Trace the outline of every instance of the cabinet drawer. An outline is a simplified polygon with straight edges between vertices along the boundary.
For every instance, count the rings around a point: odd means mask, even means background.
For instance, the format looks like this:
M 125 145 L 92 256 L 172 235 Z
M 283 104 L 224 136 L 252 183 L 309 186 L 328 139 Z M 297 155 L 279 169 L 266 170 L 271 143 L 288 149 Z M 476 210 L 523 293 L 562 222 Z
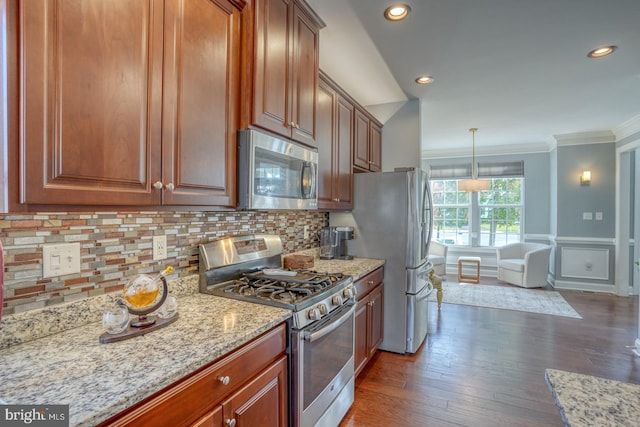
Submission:
M 374 287 L 383 281 L 384 271 L 383 267 L 381 267 L 369 273 L 356 281 L 355 285 L 357 293 L 357 297 L 356 297 L 358 301 L 362 299 L 368 295 Z
M 207 411 L 229 394 L 237 389 L 250 379 L 265 369 L 286 351 L 286 326 L 282 324 L 220 360 L 184 379 L 177 382 L 164 391 L 152 397 L 130 410 L 103 424 L 108 426 L 161 425 L 181 426 L 191 424 L 197 420 Z

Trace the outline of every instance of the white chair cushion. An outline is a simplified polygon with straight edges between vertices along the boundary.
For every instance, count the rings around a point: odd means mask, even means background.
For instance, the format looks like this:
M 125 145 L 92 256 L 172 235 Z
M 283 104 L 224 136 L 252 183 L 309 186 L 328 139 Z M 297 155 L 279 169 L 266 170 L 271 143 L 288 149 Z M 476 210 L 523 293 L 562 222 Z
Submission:
M 433 265 L 440 265 L 445 263 L 445 257 L 436 255 L 429 255 L 429 259 Z
M 523 273 L 525 268 L 524 259 L 504 259 L 499 262 L 499 267 L 502 268 L 513 271 L 521 273 Z

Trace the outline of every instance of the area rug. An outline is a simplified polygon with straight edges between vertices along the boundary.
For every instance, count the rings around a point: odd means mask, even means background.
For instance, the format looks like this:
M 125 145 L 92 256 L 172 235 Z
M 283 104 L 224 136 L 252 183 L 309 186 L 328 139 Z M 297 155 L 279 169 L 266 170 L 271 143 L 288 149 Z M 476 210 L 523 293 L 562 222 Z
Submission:
M 559 292 L 537 289 L 532 289 L 474 284 L 464 284 L 453 282 L 443 282 L 443 302 L 446 303 L 477 306 L 483 307 L 521 311 L 581 319 L 582 317 L 566 301 Z M 429 300 L 436 301 L 436 290 L 429 295 Z

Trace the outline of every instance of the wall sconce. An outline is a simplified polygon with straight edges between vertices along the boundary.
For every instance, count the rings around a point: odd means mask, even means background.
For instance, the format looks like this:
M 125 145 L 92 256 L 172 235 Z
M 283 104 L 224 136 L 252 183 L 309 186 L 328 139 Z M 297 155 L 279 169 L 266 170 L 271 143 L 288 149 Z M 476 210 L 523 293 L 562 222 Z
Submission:
M 589 185 L 591 181 L 591 171 L 589 170 L 584 170 L 580 176 L 580 181 L 581 185 Z

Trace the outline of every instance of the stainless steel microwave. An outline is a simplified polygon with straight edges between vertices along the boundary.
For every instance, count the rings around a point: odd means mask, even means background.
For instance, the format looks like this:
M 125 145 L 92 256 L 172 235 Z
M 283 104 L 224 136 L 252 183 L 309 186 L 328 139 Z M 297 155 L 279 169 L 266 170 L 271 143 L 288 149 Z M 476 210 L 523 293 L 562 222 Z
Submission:
M 318 155 L 317 150 L 252 129 L 239 131 L 238 156 L 238 209 L 291 210 L 310 210 L 317 209 L 317 175 Z

